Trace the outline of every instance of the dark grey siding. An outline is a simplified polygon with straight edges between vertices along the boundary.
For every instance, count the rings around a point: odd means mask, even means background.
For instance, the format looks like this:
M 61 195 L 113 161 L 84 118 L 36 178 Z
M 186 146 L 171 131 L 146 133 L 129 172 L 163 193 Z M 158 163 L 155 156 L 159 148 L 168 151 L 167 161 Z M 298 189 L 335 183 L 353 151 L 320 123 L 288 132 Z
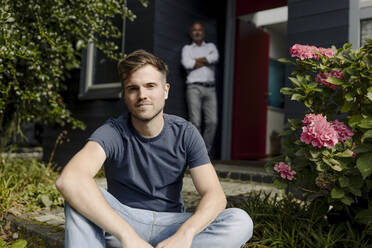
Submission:
M 220 53 L 220 61 L 217 66 L 217 72 L 216 79 L 219 104 L 219 116 L 221 117 L 222 106 L 223 102 L 222 95 L 223 64 L 225 13 L 226 3 L 224 1 L 198 0 L 157 0 L 155 3 L 155 19 L 154 42 L 154 53 L 161 58 L 168 64 L 170 72 L 168 79 L 171 85 L 170 95 L 166 105 L 165 112 L 177 115 L 187 119 L 187 109 L 185 99 L 185 82 L 186 74 L 180 62 L 182 46 L 191 43 L 189 35 L 190 25 L 195 21 L 199 21 L 203 23 L 206 33 L 206 40 L 215 43 Z M 217 132 L 215 144 L 219 144 L 220 140 L 220 127 Z M 219 157 L 219 150 L 220 145 L 215 145 L 215 157 Z
M 295 44 L 313 45 L 327 48 L 332 46 L 341 47 L 344 43 L 348 42 L 349 18 L 349 1 L 355 1 L 353 0 L 288 0 L 288 48 Z M 286 98 L 285 104 L 286 118 L 301 118 L 304 112 L 304 108 L 302 104 L 299 104 Z M 288 72 L 290 72 L 291 68 L 288 68 Z M 291 84 L 287 80 L 287 85 Z

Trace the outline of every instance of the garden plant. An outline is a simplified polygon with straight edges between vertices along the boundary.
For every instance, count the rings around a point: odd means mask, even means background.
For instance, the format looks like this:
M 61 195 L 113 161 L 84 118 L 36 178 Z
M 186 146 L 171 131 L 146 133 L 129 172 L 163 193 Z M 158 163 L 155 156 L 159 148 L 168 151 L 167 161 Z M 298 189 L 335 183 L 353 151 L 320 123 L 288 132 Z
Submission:
M 290 52 L 294 60 L 282 59 L 281 61 L 290 65 L 293 70 L 290 79 L 292 86 L 281 89 L 281 93 L 289 96 L 291 100 L 304 104 L 306 112 L 301 119 L 288 119 L 288 129 L 282 133 L 284 146 L 284 151 L 282 155 L 269 162 L 266 166 L 266 170 L 277 176 L 274 183 L 279 187 L 299 195 L 301 199 L 311 201 L 321 206 L 316 214 L 326 220 L 330 228 L 335 226 L 334 233 L 339 228 L 353 230 L 355 239 L 367 240 L 361 247 L 372 246 L 372 98 L 372 39 L 368 39 L 365 45 L 353 51 L 350 44 L 346 44 L 341 48 L 324 48 L 297 44 L 291 47 Z
M 22 134 L 21 124 L 32 122 L 43 124 L 72 127 L 77 128 L 84 128 L 84 124 L 78 120 L 74 118 L 62 98 L 60 92 L 66 88 L 66 81 L 70 70 L 80 67 L 80 56 L 82 49 L 87 46 L 88 42 L 94 42 L 96 47 L 103 51 L 109 58 L 116 59 L 122 56 L 119 52 L 114 40 L 122 35 L 119 29 L 114 24 L 114 18 L 119 16 L 132 20 L 136 17 L 125 5 L 126 0 L 81 0 L 77 1 L 59 0 L 33 0 L 25 1 L 3 0 L 1 3 L 0 14 L 0 132 L 1 141 L 0 147 L 4 147 L 15 134 Z M 146 0 L 139 0 L 143 5 L 147 4 Z

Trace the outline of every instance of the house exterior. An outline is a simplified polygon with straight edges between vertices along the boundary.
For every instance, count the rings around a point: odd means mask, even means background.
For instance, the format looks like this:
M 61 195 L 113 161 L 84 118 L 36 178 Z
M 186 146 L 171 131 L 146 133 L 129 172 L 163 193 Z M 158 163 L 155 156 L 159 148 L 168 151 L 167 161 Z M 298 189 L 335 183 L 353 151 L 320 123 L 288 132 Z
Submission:
M 220 1 L 204 0 L 151 0 L 147 8 L 142 7 L 137 0 L 128 0 L 128 6 L 137 16 L 135 22 L 117 23 L 123 28 L 124 38 L 118 41 L 118 45 L 127 53 L 142 48 L 162 58 L 169 66 L 170 72 L 168 80 L 172 87 L 166 105 L 165 112 L 187 118 L 187 110 L 185 100 L 185 72 L 180 64 L 181 48 L 190 41 L 188 34 L 189 26 L 193 21 L 198 20 L 204 23 L 207 40 L 214 42 L 220 53 L 220 61 L 217 66 L 217 93 L 219 104 L 219 125 L 214 146 L 214 159 L 237 160 L 260 159 L 280 152 L 280 143 L 275 135 L 283 129 L 287 118 L 299 117 L 303 115 L 303 107 L 279 95 L 279 88 L 290 83 L 285 79 L 292 68 L 285 67 L 276 61 L 279 57 L 289 57 L 288 48 L 296 43 L 327 47 L 334 45 L 338 48 L 347 42 L 352 42 L 355 47 L 359 46 L 362 32 L 365 36 L 372 32 L 372 26 L 368 20 L 372 15 L 372 5 L 369 0 L 268 0 L 260 1 L 232 0 Z M 108 60 L 91 45 L 84 53 L 81 70 L 76 72 L 69 83 L 69 92 L 65 95 L 69 100 L 74 116 L 87 124 L 86 131 L 73 130 L 66 135 L 69 141 L 57 146 L 53 160 L 63 166 L 85 143 L 90 134 L 107 119 L 127 112 L 120 93 L 120 84 L 117 77 L 115 63 Z M 44 159 L 48 160 L 61 129 L 45 128 L 43 137 Z

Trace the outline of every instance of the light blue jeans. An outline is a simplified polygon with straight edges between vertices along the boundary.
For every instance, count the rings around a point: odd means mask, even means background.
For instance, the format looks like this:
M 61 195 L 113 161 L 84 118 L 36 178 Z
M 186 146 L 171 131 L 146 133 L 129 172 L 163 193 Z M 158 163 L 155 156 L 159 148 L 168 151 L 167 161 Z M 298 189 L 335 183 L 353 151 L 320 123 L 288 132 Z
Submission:
M 177 230 L 193 213 L 179 213 L 157 212 L 133 208 L 127 206 L 120 203 L 116 198 L 106 191 L 101 189 L 102 193 L 107 201 L 114 210 L 134 228 L 138 235 L 154 247 L 159 243 L 174 234 Z M 192 243 L 192 248 L 205 248 L 209 247 L 218 248 L 238 248 L 251 238 L 253 230 L 253 222 L 246 212 L 237 208 L 230 208 L 223 211 L 211 224 L 195 237 Z M 76 211 L 65 201 L 65 218 L 66 222 L 65 229 L 65 247 L 70 248 L 82 248 L 121 247 L 120 241 L 93 223 Z

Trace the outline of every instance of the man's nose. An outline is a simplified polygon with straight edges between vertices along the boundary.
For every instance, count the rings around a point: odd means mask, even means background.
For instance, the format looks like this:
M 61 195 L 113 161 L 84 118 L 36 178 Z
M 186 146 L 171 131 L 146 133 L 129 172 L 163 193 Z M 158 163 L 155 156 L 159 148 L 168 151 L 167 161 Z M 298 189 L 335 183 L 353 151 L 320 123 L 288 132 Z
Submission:
M 147 98 L 147 94 L 146 89 L 141 87 L 139 90 L 139 91 L 138 95 L 140 99 L 146 99 Z

